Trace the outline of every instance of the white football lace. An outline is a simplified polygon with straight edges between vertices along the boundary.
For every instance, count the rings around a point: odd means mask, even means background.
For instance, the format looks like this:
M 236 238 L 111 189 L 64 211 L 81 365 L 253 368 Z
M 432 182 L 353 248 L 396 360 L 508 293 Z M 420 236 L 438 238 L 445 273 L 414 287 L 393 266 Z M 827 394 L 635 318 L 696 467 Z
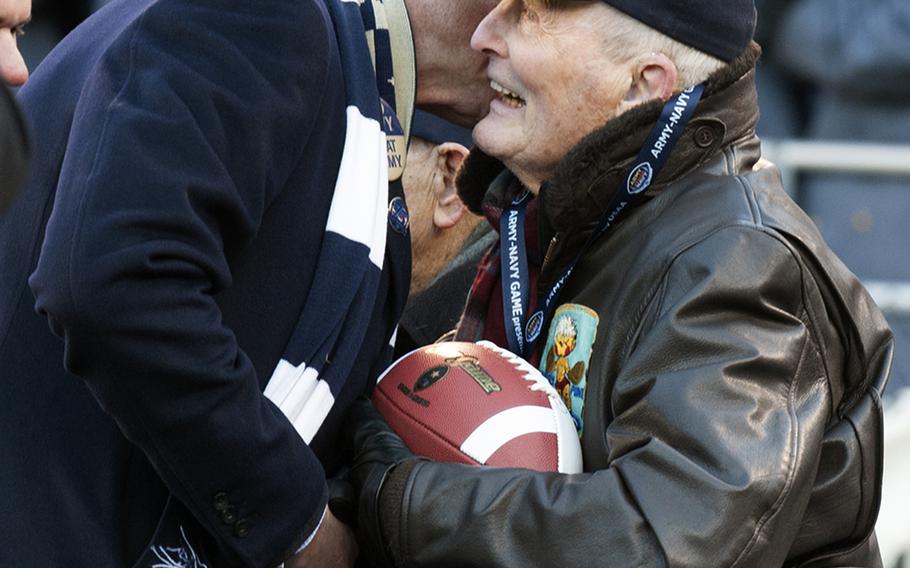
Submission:
M 567 411 L 564 403 L 556 391 L 547 379 L 538 369 L 522 358 L 515 354 L 487 340 L 477 341 L 477 344 L 497 353 L 512 363 L 517 369 L 523 373 L 523 378 L 530 383 L 527 388 L 532 391 L 545 393 L 551 400 L 560 403 L 552 406 L 563 411 Z

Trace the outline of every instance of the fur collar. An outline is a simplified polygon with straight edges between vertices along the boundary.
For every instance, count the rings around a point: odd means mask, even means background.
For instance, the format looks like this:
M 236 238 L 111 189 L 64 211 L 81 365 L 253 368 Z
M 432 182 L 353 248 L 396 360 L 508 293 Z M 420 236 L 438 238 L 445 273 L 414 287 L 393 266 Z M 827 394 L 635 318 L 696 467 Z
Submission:
M 587 136 L 560 161 L 551 179 L 542 185 L 541 194 L 547 219 L 554 230 L 559 231 L 596 222 L 629 168 L 665 106 L 658 100 L 636 108 L 607 123 Z M 754 81 L 754 69 L 761 52 L 757 44 L 753 44 L 745 53 L 706 80 L 706 89 L 697 111 L 662 172 L 645 194 L 653 196 L 669 183 L 699 167 L 733 142 L 753 133 L 758 119 L 757 98 Z M 505 170 L 504 164 L 475 147 L 465 162 L 458 179 L 459 194 L 466 205 L 476 213 L 482 212 L 484 203 L 498 207 L 503 206 L 502 188 L 509 184 L 491 182 Z

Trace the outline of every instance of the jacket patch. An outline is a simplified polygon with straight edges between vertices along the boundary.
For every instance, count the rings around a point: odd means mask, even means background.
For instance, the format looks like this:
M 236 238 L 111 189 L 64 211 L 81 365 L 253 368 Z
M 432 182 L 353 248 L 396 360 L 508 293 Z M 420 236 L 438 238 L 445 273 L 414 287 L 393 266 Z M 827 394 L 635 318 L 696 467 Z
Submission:
M 556 389 L 568 408 L 580 436 L 583 430 L 583 416 L 586 387 L 586 378 L 600 317 L 592 309 L 576 304 L 564 304 L 557 309 L 551 323 L 540 366 L 542 372 Z

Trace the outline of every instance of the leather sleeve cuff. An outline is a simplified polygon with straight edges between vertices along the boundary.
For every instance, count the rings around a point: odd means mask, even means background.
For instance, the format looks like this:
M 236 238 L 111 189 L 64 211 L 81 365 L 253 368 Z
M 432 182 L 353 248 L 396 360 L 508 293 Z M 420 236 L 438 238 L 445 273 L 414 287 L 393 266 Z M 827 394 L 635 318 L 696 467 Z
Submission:
M 391 470 L 381 488 L 379 500 L 379 518 L 382 535 L 386 542 L 396 564 L 401 564 L 403 559 L 402 549 L 400 545 L 402 509 L 405 490 L 412 471 L 419 462 L 418 460 L 410 460 L 402 463 Z

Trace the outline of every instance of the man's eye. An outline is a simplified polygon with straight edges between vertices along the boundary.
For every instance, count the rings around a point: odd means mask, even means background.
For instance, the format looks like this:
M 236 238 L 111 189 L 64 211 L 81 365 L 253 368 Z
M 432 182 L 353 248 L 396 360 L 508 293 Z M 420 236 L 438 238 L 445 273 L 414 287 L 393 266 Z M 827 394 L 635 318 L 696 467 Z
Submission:
M 11 32 L 14 36 L 21 37 L 26 35 L 25 25 L 24 24 L 11 28 Z

